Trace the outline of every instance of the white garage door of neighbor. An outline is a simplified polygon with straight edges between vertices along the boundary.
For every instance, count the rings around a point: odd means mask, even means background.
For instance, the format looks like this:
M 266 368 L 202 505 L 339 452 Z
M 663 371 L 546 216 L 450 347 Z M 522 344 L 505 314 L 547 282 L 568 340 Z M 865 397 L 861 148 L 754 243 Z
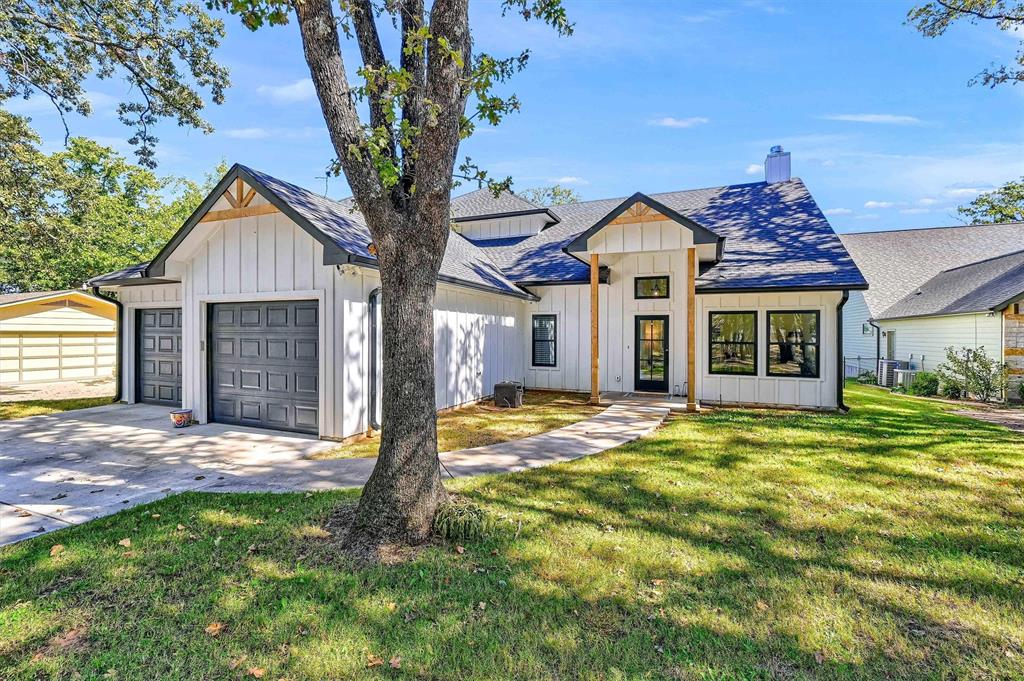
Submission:
M 107 377 L 112 375 L 116 356 L 116 333 L 68 333 L 56 334 L 34 333 L 4 333 L 0 338 L 0 380 L 3 384 L 29 382 L 58 381 Z

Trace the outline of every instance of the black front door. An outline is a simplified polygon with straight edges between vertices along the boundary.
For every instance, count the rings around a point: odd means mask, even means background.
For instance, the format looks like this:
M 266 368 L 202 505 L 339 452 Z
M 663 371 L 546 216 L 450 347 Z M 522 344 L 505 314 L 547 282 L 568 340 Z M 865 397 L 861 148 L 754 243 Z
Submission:
M 635 341 L 635 390 L 641 391 L 668 392 L 669 360 L 669 339 L 668 316 L 637 316 L 636 320 Z

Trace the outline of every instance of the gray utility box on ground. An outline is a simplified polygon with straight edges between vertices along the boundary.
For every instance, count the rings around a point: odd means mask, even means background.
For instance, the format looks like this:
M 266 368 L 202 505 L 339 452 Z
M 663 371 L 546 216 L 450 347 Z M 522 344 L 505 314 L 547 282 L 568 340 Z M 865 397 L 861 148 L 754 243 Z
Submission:
M 524 389 L 522 384 L 517 382 L 501 382 L 494 385 L 494 400 L 495 406 L 501 407 L 516 408 L 523 406 Z

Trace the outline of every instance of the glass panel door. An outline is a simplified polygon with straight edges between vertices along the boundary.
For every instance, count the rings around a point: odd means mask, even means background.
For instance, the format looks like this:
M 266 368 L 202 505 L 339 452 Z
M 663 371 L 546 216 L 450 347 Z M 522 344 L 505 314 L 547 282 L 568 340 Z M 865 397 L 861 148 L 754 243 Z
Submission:
M 667 392 L 669 371 L 668 316 L 642 316 L 636 318 L 635 349 L 635 390 Z

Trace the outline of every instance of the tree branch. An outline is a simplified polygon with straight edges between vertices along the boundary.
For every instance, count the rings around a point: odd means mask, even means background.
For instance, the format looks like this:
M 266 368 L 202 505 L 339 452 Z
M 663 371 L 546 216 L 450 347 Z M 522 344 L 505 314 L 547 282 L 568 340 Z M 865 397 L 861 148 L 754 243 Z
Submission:
M 1011 14 L 998 13 L 994 14 L 989 14 L 977 9 L 966 7 L 962 5 L 956 5 L 952 4 L 946 0 L 936 0 L 939 5 L 952 12 L 969 15 L 982 19 L 1020 23 L 1024 21 L 1024 15 L 1020 15 L 1016 16 Z
M 388 99 L 385 92 L 390 86 L 386 77 L 386 72 L 389 66 L 383 52 L 375 21 L 373 7 L 370 0 L 355 0 L 350 12 L 363 63 L 367 73 L 368 86 L 367 91 L 371 127 L 377 129 L 382 127 L 388 129 L 388 154 L 395 159 L 396 153 L 394 137 L 390 134 L 391 128 L 385 103 Z
M 471 43 L 468 15 L 468 0 L 435 0 L 430 13 L 431 36 L 427 54 L 426 89 L 425 99 L 428 110 L 416 146 L 415 193 L 413 200 L 416 205 L 438 203 L 447 208 L 455 159 L 460 139 L 460 128 L 469 92 L 469 78 L 472 66 Z M 448 230 L 439 236 L 446 240 Z
M 422 125 L 423 102 L 426 88 L 426 59 L 423 49 L 414 49 L 410 42 L 412 38 L 423 27 L 424 11 L 423 0 L 403 0 L 399 6 L 402 36 L 402 51 L 400 59 L 400 67 L 410 74 L 410 86 L 405 95 L 402 108 L 402 120 L 417 129 Z M 416 160 L 414 155 L 404 154 L 402 159 L 403 165 L 403 189 L 406 194 L 410 192 L 414 183 Z
M 376 225 L 388 225 L 392 220 L 392 211 L 379 176 L 368 155 L 360 150 L 363 139 L 358 112 L 349 84 L 341 51 L 337 23 L 333 14 L 330 0 L 294 0 L 294 7 L 298 20 L 305 56 L 334 148 L 360 210 L 367 219 L 367 224 L 376 240 Z

